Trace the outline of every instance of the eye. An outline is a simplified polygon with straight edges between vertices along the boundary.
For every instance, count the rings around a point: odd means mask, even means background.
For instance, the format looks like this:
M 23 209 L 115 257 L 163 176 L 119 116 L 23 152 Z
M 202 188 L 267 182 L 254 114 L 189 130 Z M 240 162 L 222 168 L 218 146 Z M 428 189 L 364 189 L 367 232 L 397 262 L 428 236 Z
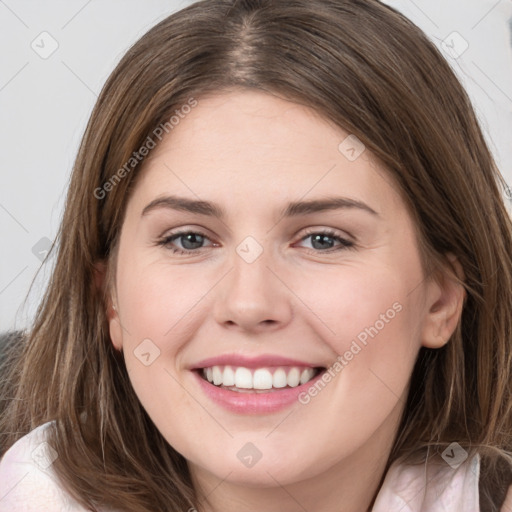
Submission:
M 207 236 L 200 232 L 192 231 L 181 231 L 173 234 L 169 235 L 158 241 L 158 245 L 166 247 L 174 253 L 183 254 L 189 254 L 194 252 L 198 253 L 204 248 L 200 245 L 206 240 L 210 240 Z M 182 240 L 182 248 L 177 248 L 172 246 L 175 240 L 179 240 Z
M 330 229 L 318 230 L 309 230 L 306 235 L 301 238 L 301 242 L 310 238 L 314 250 L 309 252 L 317 253 L 319 252 L 328 253 L 335 252 L 346 249 L 355 249 L 355 244 L 352 242 L 342 237 L 336 232 Z M 333 248 L 333 244 L 332 240 L 336 240 L 340 243 L 338 246 Z
M 166 236 L 157 242 L 158 245 L 165 247 L 174 253 L 183 254 L 199 253 L 206 248 L 202 244 L 207 240 L 211 240 L 203 233 L 189 230 L 176 232 Z M 329 253 L 339 251 L 345 249 L 355 249 L 354 243 L 342 237 L 337 232 L 327 229 L 325 230 L 312 230 L 302 237 L 301 241 L 311 238 L 313 250 L 308 252 L 318 253 L 320 252 Z M 176 240 L 181 240 L 182 248 L 173 246 Z M 339 242 L 338 246 L 333 248 L 333 242 L 329 240 L 335 240 Z M 213 247 L 218 244 L 212 244 Z

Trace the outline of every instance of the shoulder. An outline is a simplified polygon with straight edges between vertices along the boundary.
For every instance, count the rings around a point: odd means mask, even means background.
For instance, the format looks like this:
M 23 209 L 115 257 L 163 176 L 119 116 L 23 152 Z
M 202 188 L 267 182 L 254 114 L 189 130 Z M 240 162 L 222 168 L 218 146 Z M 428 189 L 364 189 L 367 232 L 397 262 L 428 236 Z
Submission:
M 56 452 L 46 441 L 47 429 L 51 427 L 53 422 L 47 422 L 33 430 L 21 438 L 9 448 L 0 461 L 0 512 L 51 512 L 60 511 L 85 512 L 84 508 L 79 506 L 66 492 L 59 484 L 58 480 L 51 467 L 57 456 Z

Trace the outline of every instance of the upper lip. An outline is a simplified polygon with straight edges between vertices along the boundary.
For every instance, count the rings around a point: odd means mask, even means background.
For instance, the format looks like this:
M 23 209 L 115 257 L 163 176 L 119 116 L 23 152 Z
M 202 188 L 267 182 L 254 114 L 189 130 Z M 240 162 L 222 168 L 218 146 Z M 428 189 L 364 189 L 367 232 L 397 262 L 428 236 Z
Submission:
M 252 368 L 256 368 L 274 366 L 292 366 L 318 368 L 323 366 L 318 364 L 314 364 L 307 362 L 280 356 L 279 355 L 265 354 L 251 357 L 238 354 L 225 354 L 219 356 L 208 358 L 192 365 L 191 370 L 194 370 L 216 366 L 229 365 L 239 367 Z

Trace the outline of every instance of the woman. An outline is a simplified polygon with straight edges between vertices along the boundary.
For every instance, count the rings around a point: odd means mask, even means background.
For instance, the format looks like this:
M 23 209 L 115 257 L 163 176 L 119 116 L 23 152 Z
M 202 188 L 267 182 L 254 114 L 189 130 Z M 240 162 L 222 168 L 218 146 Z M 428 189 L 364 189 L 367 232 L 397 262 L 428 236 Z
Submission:
M 4 485 L 0 505 L 29 510 L 30 496 L 48 490 L 59 507 L 69 499 L 83 510 L 315 511 L 408 510 L 505 510 L 511 506 L 511 435 L 512 229 L 499 189 L 504 184 L 485 143 L 468 98 L 447 63 L 419 29 L 394 10 L 375 1 L 294 0 L 289 2 L 204 0 L 175 13 L 150 30 L 127 53 L 108 80 L 93 111 L 75 165 L 59 239 L 59 252 L 53 277 L 19 362 L 11 371 L 17 390 L 1 423 L 9 450 L 0 464 Z

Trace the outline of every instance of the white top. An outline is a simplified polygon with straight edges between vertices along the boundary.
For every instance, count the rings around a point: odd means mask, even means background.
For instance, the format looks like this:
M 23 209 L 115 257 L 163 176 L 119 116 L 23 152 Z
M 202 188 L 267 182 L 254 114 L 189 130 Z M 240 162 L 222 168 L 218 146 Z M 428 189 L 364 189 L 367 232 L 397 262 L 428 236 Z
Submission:
M 479 455 L 464 461 L 456 461 L 459 454 L 456 448 L 448 453 L 450 464 L 409 466 L 405 465 L 392 465 L 386 476 L 371 512 L 388 512 L 392 511 L 411 512 L 480 512 L 478 484 L 480 465 Z M 48 422 L 36 428 L 13 444 L 0 461 L 0 512 L 88 512 L 77 504 L 60 485 L 51 465 L 57 454 L 45 439 L 46 428 L 52 422 Z M 108 512 L 105 507 L 101 512 Z

